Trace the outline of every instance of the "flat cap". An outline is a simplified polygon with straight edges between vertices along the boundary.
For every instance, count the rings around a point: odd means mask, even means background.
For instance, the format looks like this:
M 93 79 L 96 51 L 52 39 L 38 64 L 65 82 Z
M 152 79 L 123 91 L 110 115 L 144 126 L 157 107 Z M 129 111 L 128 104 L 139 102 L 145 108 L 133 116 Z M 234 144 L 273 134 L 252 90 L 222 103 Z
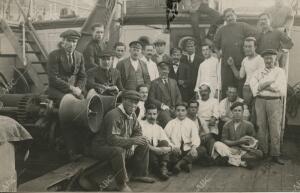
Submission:
M 142 47 L 142 43 L 139 41 L 133 41 L 129 43 L 129 47 L 132 48 L 137 48 L 141 49 Z
M 80 32 L 79 32 L 75 30 L 70 29 L 68 30 L 67 30 L 61 33 L 60 36 L 62 38 L 75 39 L 79 39 L 81 36 Z
M 100 58 L 107 57 L 115 56 L 114 55 L 114 53 L 112 51 L 108 50 L 104 49 L 106 50 L 101 51 L 99 55 Z
M 231 111 L 237 107 L 240 106 L 244 109 L 244 103 L 242 102 L 234 102 L 230 107 L 230 109 Z
M 141 100 L 141 95 L 139 94 L 140 93 L 134 90 L 124 90 L 122 93 L 122 98 L 124 98 L 136 100 L 138 101 Z
M 157 64 L 158 68 L 163 69 L 169 69 L 169 65 L 170 65 L 168 62 L 162 61 Z
M 267 49 L 265 50 L 261 53 L 262 58 L 263 57 L 267 55 L 277 55 L 277 51 L 273 49 Z
M 154 43 L 154 45 L 165 45 L 166 43 L 166 41 L 162 39 L 157 39 Z

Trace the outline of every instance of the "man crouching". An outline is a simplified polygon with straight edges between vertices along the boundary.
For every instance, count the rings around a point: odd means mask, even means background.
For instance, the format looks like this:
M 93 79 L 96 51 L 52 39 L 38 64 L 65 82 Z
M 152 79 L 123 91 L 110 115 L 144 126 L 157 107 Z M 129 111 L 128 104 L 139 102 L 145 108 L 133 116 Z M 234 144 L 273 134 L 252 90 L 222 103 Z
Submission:
M 145 106 L 146 110 L 146 120 L 140 122 L 142 127 L 143 135 L 147 138 L 150 150 L 149 154 L 149 158 L 150 166 L 153 172 L 162 180 L 167 180 L 169 179 L 167 166 L 169 161 L 169 153 L 170 153 L 172 149 L 170 145 L 170 142 L 165 132 L 162 127 L 157 124 L 156 121 L 158 114 L 156 105 L 152 104 L 147 104 L 146 102 Z
M 178 174 L 182 169 L 187 172 L 190 172 L 192 167 L 192 162 L 197 159 L 200 154 L 199 149 L 200 142 L 200 138 L 198 133 L 198 129 L 195 123 L 187 117 L 187 103 L 181 103 L 176 105 L 176 118 L 170 121 L 165 127 L 165 131 L 171 142 L 172 149 L 172 153 L 170 157 L 170 165 L 173 165 L 172 169 L 174 174 Z
M 125 167 L 127 160 L 134 166 L 134 171 L 130 180 L 148 183 L 152 183 L 155 181 L 153 178 L 147 177 L 148 173 L 149 153 L 149 147 L 146 138 L 142 136 L 142 130 L 135 113 L 134 113 L 137 107 L 138 102 L 141 98 L 139 93 L 135 91 L 126 91 L 128 90 L 122 92 L 122 104 L 112 110 L 105 115 L 101 129 L 92 142 L 92 155 L 100 160 L 110 160 L 111 162 L 113 171 L 116 177 L 115 178 L 119 191 L 124 191 L 128 192 L 133 190 L 127 185 L 128 179 L 126 167 Z

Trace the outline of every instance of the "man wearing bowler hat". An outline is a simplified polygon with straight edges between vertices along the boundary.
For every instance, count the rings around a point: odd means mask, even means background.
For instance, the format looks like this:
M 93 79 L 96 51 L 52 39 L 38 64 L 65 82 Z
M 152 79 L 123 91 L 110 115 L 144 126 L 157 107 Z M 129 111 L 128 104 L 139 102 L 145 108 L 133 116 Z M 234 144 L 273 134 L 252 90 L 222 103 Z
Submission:
M 127 183 L 129 181 L 125 165 L 128 161 L 133 167 L 133 172 L 131 180 L 148 183 L 152 183 L 156 180 L 146 176 L 148 175 L 149 153 L 149 147 L 146 138 L 142 136 L 142 130 L 135 113 L 138 103 L 141 98 L 140 94 L 136 91 L 130 90 L 126 90 L 122 92 L 122 102 L 119 106 L 108 112 L 105 116 L 101 127 L 102 129 L 97 133 L 92 142 L 92 155 L 101 161 L 110 160 L 115 177 L 118 190 L 123 191 L 130 192 L 131 190 Z
M 256 123 L 258 127 L 257 137 L 259 141 L 259 147 L 263 152 L 265 156 L 270 155 L 275 163 L 284 164 L 279 158 L 280 154 L 281 123 L 282 117 L 283 106 L 282 105 L 282 97 L 286 96 L 287 86 L 287 79 L 284 70 L 277 66 L 275 66 L 277 57 L 277 51 L 272 49 L 267 49 L 261 54 L 264 59 L 265 64 L 265 68 L 257 71 L 252 77 L 250 81 L 250 87 L 255 98 Z
M 116 69 L 112 68 L 112 57 L 113 53 L 111 51 L 107 50 L 103 50 L 99 56 L 100 60 L 99 66 L 92 68 L 87 71 L 88 80 L 87 81 L 87 89 L 95 89 L 99 94 L 106 95 L 117 95 L 123 88 L 121 80 L 120 72 Z
M 129 57 L 122 60 L 117 64 L 117 68 L 120 72 L 121 76 L 121 79 L 124 89 L 131 90 L 136 90 L 137 86 L 143 84 L 150 86 L 150 78 L 146 63 L 140 60 L 140 57 L 142 48 L 142 44 L 138 41 L 134 41 L 129 44 L 130 57 L 129 55 Z
M 83 98 L 82 92 L 85 86 L 86 80 L 86 76 L 83 57 L 81 53 L 75 50 L 77 42 L 81 35 L 80 33 L 74 30 L 68 30 L 59 35 L 63 40 L 64 44 L 63 48 L 52 51 L 49 55 L 48 63 L 47 68 L 49 79 L 49 85 L 48 94 L 50 98 L 59 103 L 61 99 L 64 95 L 69 93 L 73 94 L 76 98 Z
M 65 94 L 73 94 L 76 98 L 83 99 L 83 91 L 85 87 L 86 80 L 86 76 L 83 57 L 81 53 L 75 50 L 77 42 L 80 37 L 80 33 L 74 30 L 68 30 L 59 35 L 63 40 L 63 47 L 59 49 L 52 51 L 49 56 L 47 67 L 49 79 L 49 87 L 48 92 L 49 98 L 53 100 L 58 107 L 61 100 Z M 75 129 L 67 125 L 60 125 L 66 144 L 71 161 L 75 160 L 80 157 L 79 152 L 78 142 L 77 140 L 79 129 Z

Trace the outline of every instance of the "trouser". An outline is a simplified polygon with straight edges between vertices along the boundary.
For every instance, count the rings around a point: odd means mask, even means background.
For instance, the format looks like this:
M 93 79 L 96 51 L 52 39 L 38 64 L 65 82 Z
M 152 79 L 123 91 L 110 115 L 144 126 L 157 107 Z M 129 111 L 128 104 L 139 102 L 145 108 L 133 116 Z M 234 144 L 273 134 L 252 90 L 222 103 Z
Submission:
M 250 115 L 249 120 L 254 124 L 252 125 L 256 125 L 256 118 L 254 101 L 255 103 L 251 89 L 249 85 L 244 85 L 243 90 L 243 98 L 245 103 L 248 107 Z
M 129 181 L 127 173 L 126 164 L 126 156 L 125 158 L 126 149 L 116 146 L 101 145 L 97 144 L 93 144 L 92 147 L 92 152 L 91 152 L 94 157 L 101 161 L 109 160 L 111 163 L 115 178 L 116 182 L 118 185 L 122 185 Z M 148 175 L 149 153 L 149 149 L 148 145 L 144 146 L 137 146 L 135 149 L 133 157 L 128 160 L 128 161 L 133 167 L 133 173 L 132 175 L 136 177 L 141 177 L 146 176 Z
M 201 155 L 205 154 L 206 149 L 200 148 L 200 146 L 196 148 L 198 155 L 197 157 L 193 157 L 189 154 L 190 150 L 186 151 L 181 151 L 181 155 L 176 154 L 172 153 L 171 152 L 170 157 L 169 164 L 170 168 L 173 168 L 180 160 L 184 160 L 185 161 L 189 164 L 191 164 L 195 161 L 199 159 Z
M 210 133 L 208 134 L 207 134 L 200 136 L 201 142 L 201 146 L 200 144 L 199 148 L 204 148 L 206 153 L 210 156 L 211 156 L 214 144 L 216 141 L 214 136 L 212 135 L 215 135 Z
M 158 155 L 154 152 L 153 151 L 149 151 L 149 163 L 150 167 L 154 173 L 159 173 L 161 167 L 163 162 L 168 163 L 170 158 L 169 159 L 169 154 L 159 155 Z M 167 147 L 169 146 L 168 142 L 163 140 L 164 141 L 159 141 L 157 147 Z
M 219 18 L 220 20 L 220 16 L 219 12 L 209 7 L 210 6 L 206 3 L 201 3 L 200 7 L 199 7 L 198 11 L 191 13 L 190 14 L 191 23 L 194 36 L 195 36 L 197 41 L 197 45 L 201 45 L 203 40 L 205 36 L 204 34 L 201 34 L 201 32 L 199 28 L 199 20 L 200 14 L 204 14 L 208 15 L 210 19 L 210 23 L 212 24 L 216 23 Z
M 175 113 L 169 110 L 161 110 L 159 113 L 157 120 L 159 125 L 163 128 L 165 128 L 165 127 L 169 121 L 173 119 L 174 117 L 175 119 Z
M 281 128 L 282 108 L 282 104 L 280 99 L 265 99 L 257 97 L 255 101 L 256 118 L 258 129 L 257 136 L 259 143 L 259 147 L 263 152 L 266 156 L 269 152 L 271 156 L 279 156 L 280 154 L 280 138 Z M 270 145 L 269 143 L 270 140 Z
M 242 156 L 241 159 L 246 161 L 251 160 L 255 160 L 255 159 L 257 160 L 262 158 L 263 156 L 263 152 L 261 150 L 257 149 L 251 149 L 246 151 L 248 152 Z

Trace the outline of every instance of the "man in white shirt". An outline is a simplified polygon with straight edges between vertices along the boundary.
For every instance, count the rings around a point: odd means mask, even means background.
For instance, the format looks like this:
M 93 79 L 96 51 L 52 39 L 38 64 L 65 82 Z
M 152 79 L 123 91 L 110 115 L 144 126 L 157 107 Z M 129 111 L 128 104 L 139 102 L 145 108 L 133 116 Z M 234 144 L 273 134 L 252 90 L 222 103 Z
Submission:
M 210 97 L 210 93 L 211 91 L 210 87 L 208 83 L 202 83 L 199 88 L 200 96 L 202 97 L 197 101 L 199 102 L 199 106 L 198 115 L 201 121 L 203 128 L 207 131 L 212 134 L 216 137 L 219 133 L 217 125 L 218 125 L 219 113 L 219 104 L 217 99 Z
M 147 45 L 143 45 L 143 49 L 142 51 L 143 57 L 142 55 L 141 60 L 145 62 L 147 65 L 148 70 L 150 78 L 151 82 L 159 77 L 159 73 L 158 70 L 157 65 L 151 58 L 153 57 L 154 49 L 154 45 L 152 44 L 145 44 Z
M 142 129 L 143 136 L 146 137 L 150 151 L 149 152 L 149 161 L 150 167 L 155 174 L 159 176 L 160 179 L 164 180 L 168 180 L 169 178 L 167 165 L 169 161 L 169 153 L 170 155 L 172 149 L 170 145 L 171 143 L 162 127 L 157 124 L 156 121 L 158 113 L 156 105 L 152 104 L 147 104 L 146 107 L 146 120 L 140 122 Z
M 256 123 L 258 127 L 258 131 L 257 135 L 259 142 L 259 147 L 263 152 L 266 157 L 269 153 L 273 162 L 283 165 L 284 163 L 279 159 L 280 153 L 280 141 L 283 136 L 281 125 L 283 107 L 281 98 L 286 95 L 287 87 L 287 79 L 284 70 L 279 67 L 275 66 L 277 54 L 276 50 L 268 49 L 263 52 L 262 56 L 264 59 L 266 68 L 255 73 L 250 81 L 250 86 L 253 94 L 256 98 L 255 102 L 256 118 L 257 116 Z
M 256 39 L 253 37 L 247 37 L 244 42 L 244 47 L 243 45 L 244 52 L 246 57 L 243 59 L 240 70 L 238 71 L 235 65 L 233 60 L 229 60 L 228 63 L 233 72 L 235 77 L 240 80 L 245 78 L 246 76 L 246 80 L 243 87 L 243 100 L 244 98 L 246 104 L 250 107 L 252 106 L 252 93 L 250 88 L 249 83 L 253 75 L 257 70 L 264 69 L 265 67 L 264 61 L 262 57 L 256 53 L 257 43 Z
M 225 123 L 231 120 L 232 120 L 232 112 L 230 109 L 231 105 L 236 102 L 240 102 L 243 103 L 244 101 L 243 99 L 238 96 L 237 89 L 235 86 L 228 86 L 227 93 L 226 91 L 227 97 L 221 101 L 219 106 L 220 116 L 220 123 L 219 125 L 221 130 Z M 245 103 L 243 109 L 244 107 L 243 116 L 244 120 L 248 120 L 249 118 L 249 112 L 248 107 Z
M 211 88 L 211 96 L 215 98 L 218 98 L 218 93 L 220 89 L 221 85 L 220 68 L 219 60 L 216 58 L 212 56 L 212 50 L 210 46 L 206 44 L 202 45 L 202 53 L 205 59 L 200 65 L 199 67 L 196 85 L 194 90 L 195 92 L 199 92 L 199 87 L 201 83 L 206 82 L 210 84 Z
M 171 142 L 172 150 L 170 161 L 170 165 L 172 166 L 172 170 L 174 174 L 178 174 L 182 169 L 187 172 L 190 172 L 192 167 L 192 162 L 197 159 L 199 154 L 198 152 L 198 148 L 200 144 L 200 139 L 197 127 L 194 122 L 187 117 L 187 103 L 181 103 L 176 105 L 176 118 L 168 122 L 165 128 L 166 135 L 168 136 Z
M 141 96 L 141 99 L 138 104 L 138 116 L 137 118 L 139 122 L 145 118 L 145 102 L 147 101 L 148 97 L 148 90 L 149 90 L 147 85 L 145 84 L 141 84 L 143 85 L 139 85 L 136 90 L 138 91 Z
M 115 57 L 113 57 L 113 61 L 112 68 L 116 68 L 118 62 L 122 60 L 124 58 L 126 49 L 126 45 L 125 44 L 121 42 L 117 42 L 114 46 L 115 53 Z

